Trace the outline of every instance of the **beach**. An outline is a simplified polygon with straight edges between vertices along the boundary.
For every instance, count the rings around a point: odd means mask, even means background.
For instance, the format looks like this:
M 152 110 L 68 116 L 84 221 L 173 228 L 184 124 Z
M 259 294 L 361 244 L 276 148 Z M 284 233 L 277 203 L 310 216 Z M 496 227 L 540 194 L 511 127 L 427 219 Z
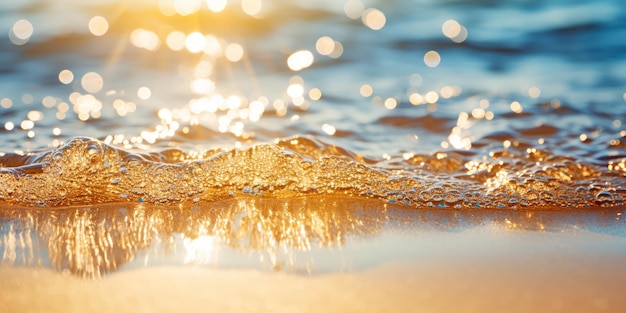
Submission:
M 626 257 L 626 41 L 626 8 L 621 0 L 488 1 L 276 0 L 85 0 L 25 0 L 0 6 L 0 312 L 198 312 L 203 311 L 250 312 L 621 312 L 626 305 L 621 295 Z

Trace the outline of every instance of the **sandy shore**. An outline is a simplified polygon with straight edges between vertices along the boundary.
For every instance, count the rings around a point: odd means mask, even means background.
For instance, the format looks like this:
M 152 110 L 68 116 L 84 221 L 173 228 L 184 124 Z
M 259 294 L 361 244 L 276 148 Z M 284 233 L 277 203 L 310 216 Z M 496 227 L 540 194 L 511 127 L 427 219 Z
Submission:
M 621 210 L 573 211 L 493 211 L 409 210 L 376 207 L 376 203 L 336 202 L 331 198 L 319 200 L 261 201 L 233 201 L 198 210 L 112 206 L 42 211 L 5 209 L 1 215 L 0 312 L 450 312 L 622 312 L 626 304 L 623 289 L 626 278 L 626 230 Z M 285 262 L 294 257 L 294 270 L 268 267 L 257 257 L 280 256 L 279 250 L 293 251 L 282 256 Z
M 165 267 L 145 268 L 120 272 L 99 281 L 86 281 L 44 269 L 4 268 L 0 269 L 0 312 L 318 312 L 322 311 L 333 312 L 620 312 L 626 305 L 622 290 L 626 275 L 614 262 L 598 259 L 565 259 L 551 258 L 532 262 L 516 261 L 500 263 L 490 263 L 456 260 L 434 264 L 417 261 L 394 262 L 358 273 L 339 273 L 311 277 L 251 270 L 224 270 L 195 267 Z

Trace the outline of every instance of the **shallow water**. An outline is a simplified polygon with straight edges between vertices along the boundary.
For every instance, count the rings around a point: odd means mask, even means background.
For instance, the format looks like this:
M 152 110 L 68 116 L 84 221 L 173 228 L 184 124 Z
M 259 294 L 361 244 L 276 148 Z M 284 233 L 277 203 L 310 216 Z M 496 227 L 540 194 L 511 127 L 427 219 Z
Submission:
M 30 265 L 40 263 L 90 278 L 110 272 L 145 252 L 163 236 L 179 247 L 203 237 L 197 230 L 172 229 L 139 238 L 143 230 L 156 227 L 142 219 L 138 229 L 121 231 L 131 244 L 121 248 L 101 244 L 79 253 L 91 261 L 81 265 L 54 243 L 73 233 L 69 225 L 88 220 L 77 232 L 87 242 L 113 235 L 89 233 L 90 226 L 132 223 L 137 215 L 178 225 L 185 217 L 202 229 L 204 222 L 254 216 L 254 211 L 240 213 L 238 205 L 275 200 L 304 217 L 352 212 L 310 199 L 339 196 L 352 199 L 351 209 L 369 214 L 365 235 L 349 220 L 320 219 L 318 224 L 329 228 L 322 233 L 306 228 L 306 239 L 324 243 L 327 235 L 340 240 L 336 232 L 359 234 L 350 245 L 376 245 L 365 237 L 370 231 L 397 227 L 398 214 L 386 210 L 429 209 L 408 220 L 425 220 L 427 224 L 461 214 L 463 223 L 507 223 L 508 215 L 522 217 L 529 212 L 555 210 L 554 232 L 593 226 L 596 217 L 609 224 L 611 235 L 623 236 L 622 212 L 626 190 L 626 46 L 626 6 L 620 0 L 540 1 L 230 1 L 222 8 L 219 1 L 177 1 L 108 1 L 32 0 L 0 5 L 0 50 L 0 201 L 2 212 L 3 253 L 14 253 L 7 263 Z M 241 234 L 241 243 L 212 232 L 209 240 L 222 240 L 234 256 L 219 263 L 277 268 L 280 262 L 262 262 L 269 242 L 250 248 L 252 238 L 284 244 L 290 250 L 302 248 L 299 236 L 256 237 L 271 230 Z M 341 263 L 324 248 L 303 253 L 293 264 L 288 254 L 281 262 L 298 273 L 341 270 Z M 9 237 L 17 228 L 29 230 L 21 236 L 40 242 L 21 258 L 9 247 Z M 174 260 L 159 253 L 154 262 L 181 263 L 182 254 L 173 253 Z M 250 262 L 235 252 L 239 244 L 256 257 Z M 112 259 L 85 253 L 110 249 Z M 257 217 L 271 225 L 285 222 Z M 352 259 L 358 252 L 346 252 Z
M 466 2 L 304 2 L 264 1 L 259 11 L 253 0 L 219 6 L 184 7 L 169 1 L 130 3 L 89 2 L 78 7 L 67 1 L 31 1 L 3 7 L 2 73 L 0 77 L 1 117 L 3 123 L 0 200 L 10 204 L 51 206 L 126 201 L 168 202 L 214 200 L 246 193 L 283 196 L 331 193 L 380 198 L 414 207 L 500 208 L 537 207 L 611 207 L 623 205 L 626 166 L 624 118 L 626 114 L 626 46 L 619 38 L 626 32 L 624 5 L 619 1 L 536 2 L 516 1 L 496 4 L 482 1 Z

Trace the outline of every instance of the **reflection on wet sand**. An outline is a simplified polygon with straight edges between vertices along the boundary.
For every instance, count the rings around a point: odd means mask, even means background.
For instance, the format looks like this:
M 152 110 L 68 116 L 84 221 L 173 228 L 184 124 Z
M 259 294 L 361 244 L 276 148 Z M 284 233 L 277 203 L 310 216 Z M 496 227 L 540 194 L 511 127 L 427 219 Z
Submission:
M 3 266 L 49 266 L 57 270 L 87 278 L 99 278 L 140 257 L 157 263 L 169 256 L 185 254 L 179 263 L 196 263 L 217 265 L 220 249 L 244 255 L 259 255 L 258 264 L 275 270 L 302 271 L 296 266 L 294 254 L 314 250 L 340 248 L 352 239 L 374 237 L 388 231 L 407 229 L 418 232 L 456 232 L 475 227 L 486 226 L 515 231 L 561 232 L 570 229 L 584 229 L 621 236 L 626 235 L 618 226 L 624 224 L 621 210 L 588 211 L 559 211 L 411 210 L 393 207 L 378 201 L 333 197 L 308 197 L 287 199 L 245 198 L 185 207 L 169 207 L 140 204 L 122 204 L 39 210 L 5 207 L 0 209 L 0 254 Z M 312 268 L 305 268 L 310 274 Z

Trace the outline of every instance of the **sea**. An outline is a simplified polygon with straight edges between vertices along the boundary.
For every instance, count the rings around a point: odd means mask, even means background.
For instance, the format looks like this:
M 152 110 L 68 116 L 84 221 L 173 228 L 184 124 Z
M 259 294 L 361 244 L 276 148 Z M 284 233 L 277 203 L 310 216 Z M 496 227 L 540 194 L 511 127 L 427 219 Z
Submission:
M 344 270 L 348 254 L 357 269 L 377 260 L 368 240 L 387 229 L 425 228 L 454 232 L 483 225 L 487 219 L 503 228 L 516 227 L 534 231 L 592 229 L 623 239 L 626 184 L 626 4 L 621 0 L 388 0 L 140 0 L 22 0 L 0 4 L 0 250 L 3 264 L 50 267 L 83 277 L 98 278 L 121 267 L 138 267 L 150 263 L 216 263 L 215 246 L 224 248 L 219 266 L 264 268 L 307 273 Z M 381 244 L 403 255 L 405 249 L 384 238 Z M 339 256 L 332 251 L 347 246 Z

